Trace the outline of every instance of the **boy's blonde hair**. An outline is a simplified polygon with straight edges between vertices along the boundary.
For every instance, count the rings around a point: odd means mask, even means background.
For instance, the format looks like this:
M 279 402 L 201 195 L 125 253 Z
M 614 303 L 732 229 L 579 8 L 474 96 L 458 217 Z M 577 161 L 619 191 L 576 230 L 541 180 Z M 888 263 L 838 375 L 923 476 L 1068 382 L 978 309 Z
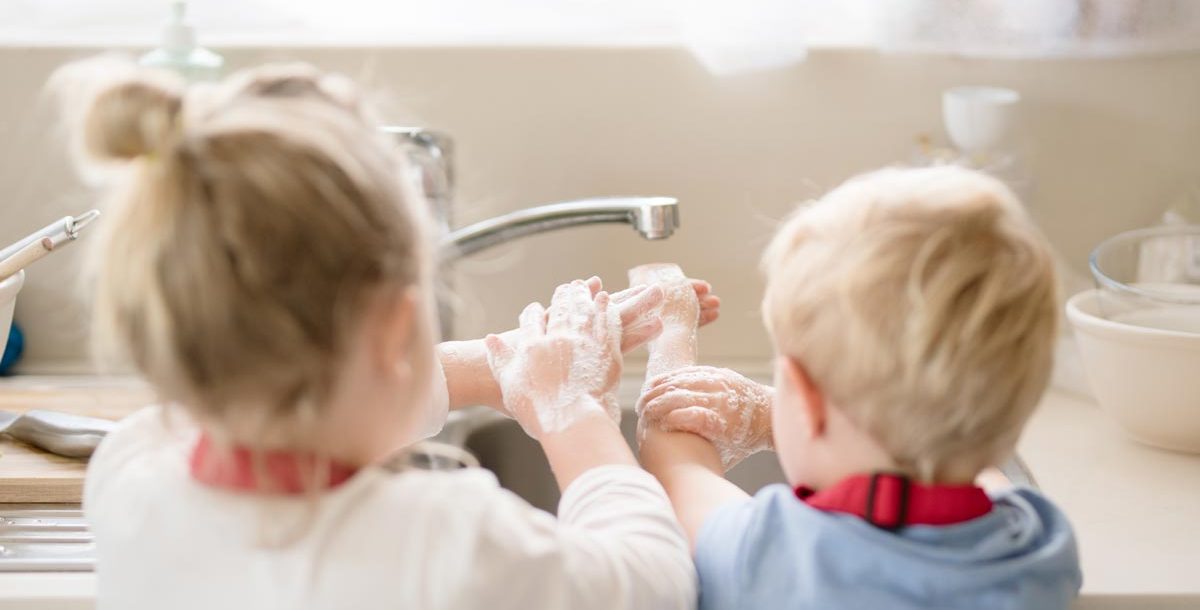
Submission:
M 201 420 L 219 424 L 257 422 L 262 429 L 288 422 L 299 430 L 313 423 L 334 385 L 352 331 L 360 323 L 366 302 L 384 288 L 427 284 L 431 261 L 426 204 L 402 179 L 402 158 L 383 137 L 351 81 L 304 65 L 278 65 L 240 72 L 220 83 L 187 86 L 169 74 L 149 71 L 106 57 L 68 65 L 50 83 L 63 99 L 85 160 L 120 166 L 120 180 L 109 195 L 90 261 L 96 285 L 94 339 L 105 356 L 127 358 L 167 400 L 181 402 Z M 414 362 L 414 378 L 426 373 L 431 363 Z
M 780 353 L 800 363 L 827 400 L 879 442 L 902 469 L 921 480 L 932 480 L 951 472 L 976 472 L 1007 457 L 1048 382 L 1058 321 L 1056 273 L 1050 249 L 1011 191 L 996 179 L 955 166 L 916 169 L 886 169 L 856 177 L 794 214 L 778 232 L 762 259 L 768 282 L 763 305 L 764 317 Z

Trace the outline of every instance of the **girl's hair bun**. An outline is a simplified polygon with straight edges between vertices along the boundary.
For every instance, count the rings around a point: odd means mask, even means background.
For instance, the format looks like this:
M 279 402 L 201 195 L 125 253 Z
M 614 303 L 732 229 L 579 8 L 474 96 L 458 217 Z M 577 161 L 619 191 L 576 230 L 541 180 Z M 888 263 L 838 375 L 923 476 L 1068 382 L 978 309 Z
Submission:
M 63 104 L 66 116 L 76 123 L 73 130 L 80 139 L 81 150 L 93 161 L 129 160 L 159 153 L 179 132 L 179 119 L 183 103 L 184 85 L 180 79 L 169 73 L 140 69 L 129 61 L 105 56 L 67 65 L 54 74 L 49 85 Z

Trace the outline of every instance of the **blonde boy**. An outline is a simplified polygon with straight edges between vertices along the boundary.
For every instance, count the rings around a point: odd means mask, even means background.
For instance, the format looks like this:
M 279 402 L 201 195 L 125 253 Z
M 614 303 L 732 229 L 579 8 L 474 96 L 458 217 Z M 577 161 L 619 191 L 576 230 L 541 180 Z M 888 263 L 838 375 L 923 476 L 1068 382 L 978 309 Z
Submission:
M 1015 488 L 990 495 L 973 483 L 983 469 L 1007 459 L 1046 385 L 1057 324 L 1056 279 L 1049 249 L 1010 191 L 994 179 L 962 168 L 888 169 L 857 177 L 795 214 L 777 234 L 762 260 L 768 282 L 762 310 L 777 352 L 773 390 L 725 369 L 694 367 L 653 379 L 639 405 L 649 429 L 642 445 L 642 464 L 661 480 L 691 541 L 701 579 L 701 608 L 1065 608 L 1078 591 L 1081 579 L 1073 534 L 1063 514 L 1035 490 Z M 772 446 L 791 486 L 770 486 L 751 498 L 722 477 L 739 456 Z

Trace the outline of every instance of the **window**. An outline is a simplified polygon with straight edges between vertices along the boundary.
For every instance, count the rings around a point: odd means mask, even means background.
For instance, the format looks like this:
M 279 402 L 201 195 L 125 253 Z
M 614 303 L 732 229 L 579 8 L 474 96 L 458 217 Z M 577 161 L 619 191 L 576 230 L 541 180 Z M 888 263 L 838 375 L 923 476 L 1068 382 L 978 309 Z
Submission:
M 896 52 L 931 52 L 994 56 L 1101 55 L 1200 49 L 1200 2 L 1193 0 L 191 0 L 188 8 L 204 42 L 214 45 L 263 45 L 548 44 L 617 44 L 688 45 L 704 56 L 737 60 L 798 59 L 809 46 L 870 46 Z M 167 11 L 166 0 L 0 0 L 0 42 L 12 44 L 83 44 L 147 46 L 153 44 Z

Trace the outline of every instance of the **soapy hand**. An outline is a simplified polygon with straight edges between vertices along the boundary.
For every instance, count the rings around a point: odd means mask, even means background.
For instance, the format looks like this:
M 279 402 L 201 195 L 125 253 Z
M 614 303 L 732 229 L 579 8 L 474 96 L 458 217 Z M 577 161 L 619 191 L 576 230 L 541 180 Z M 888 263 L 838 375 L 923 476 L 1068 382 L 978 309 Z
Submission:
M 642 284 L 611 294 L 611 302 L 619 311 L 622 325 L 621 352 L 627 353 L 636 349 L 659 335 L 663 328 L 663 315 L 667 315 L 663 287 L 656 285 L 651 286 Z M 712 293 L 711 285 L 705 281 L 691 278 L 687 283 L 695 293 L 700 306 L 698 317 L 698 326 L 703 326 L 716 320 L 719 316 L 720 298 Z M 593 295 L 599 293 L 603 287 L 600 278 L 594 276 L 586 281 Z M 660 313 L 660 306 L 665 308 Z
M 499 385 L 506 409 L 532 437 L 540 439 L 543 434 L 562 431 L 585 417 L 606 417 L 619 422 L 620 412 L 615 393 L 621 374 L 621 317 L 609 294 L 599 291 L 594 294 L 587 283 L 578 280 L 558 287 L 548 309 L 534 302 L 520 314 L 520 328 L 505 338 L 490 334 L 485 340 L 490 368 Z
M 648 380 L 637 405 L 640 432 L 649 427 L 661 430 L 693 433 L 710 441 L 717 448 L 726 469 L 731 468 L 747 456 L 771 447 L 772 435 L 770 411 L 774 389 L 757 383 L 729 369 L 692 365 Z

